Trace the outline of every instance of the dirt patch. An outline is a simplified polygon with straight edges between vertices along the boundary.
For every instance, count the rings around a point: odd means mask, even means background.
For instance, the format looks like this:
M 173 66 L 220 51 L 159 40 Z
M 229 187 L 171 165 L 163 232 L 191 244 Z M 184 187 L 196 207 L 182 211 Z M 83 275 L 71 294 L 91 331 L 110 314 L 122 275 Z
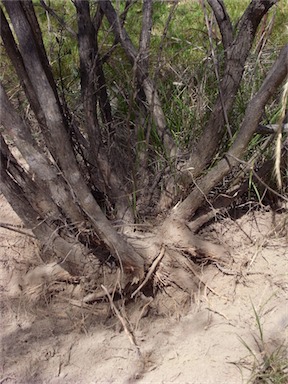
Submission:
M 288 315 L 287 309 L 288 297 L 288 281 L 287 277 L 288 257 L 287 214 L 276 215 L 271 212 L 260 211 L 249 213 L 236 220 L 226 219 L 210 225 L 200 235 L 223 245 L 231 252 L 231 265 L 224 267 L 216 263 L 204 268 L 203 279 L 207 284 L 204 289 L 191 291 L 189 313 L 184 316 L 178 311 L 179 305 L 175 297 L 175 314 L 169 309 L 170 317 L 160 316 L 151 306 L 150 311 L 144 311 L 145 301 L 138 312 L 139 316 L 131 320 L 141 356 L 107 306 L 105 310 L 98 304 L 78 307 L 76 286 L 66 281 L 60 281 L 57 290 L 47 290 L 36 303 L 23 295 L 23 276 L 40 264 L 37 242 L 31 238 L 0 227 L 1 293 L 1 383 L 135 383 L 193 383 L 208 384 L 223 383 L 238 384 L 247 382 L 253 369 L 260 367 L 263 356 L 281 350 L 281 345 L 287 345 Z M 1 195 L 0 200 L 1 222 L 22 224 Z

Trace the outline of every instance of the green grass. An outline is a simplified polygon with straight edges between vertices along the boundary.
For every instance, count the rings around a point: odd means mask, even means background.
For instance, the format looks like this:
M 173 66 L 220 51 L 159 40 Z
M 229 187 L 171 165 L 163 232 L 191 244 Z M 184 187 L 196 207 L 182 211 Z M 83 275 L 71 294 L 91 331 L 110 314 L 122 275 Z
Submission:
M 251 345 L 240 337 L 239 338 L 241 342 L 247 350 L 252 359 L 252 363 L 250 367 L 251 375 L 248 384 L 286 384 L 288 381 L 288 346 L 285 341 L 272 349 L 267 348 L 267 343 L 262 322 L 263 312 L 264 306 L 262 306 L 258 312 L 252 302 L 252 307 L 255 319 L 256 327 L 256 331 L 252 333 L 252 334 L 256 348 Z

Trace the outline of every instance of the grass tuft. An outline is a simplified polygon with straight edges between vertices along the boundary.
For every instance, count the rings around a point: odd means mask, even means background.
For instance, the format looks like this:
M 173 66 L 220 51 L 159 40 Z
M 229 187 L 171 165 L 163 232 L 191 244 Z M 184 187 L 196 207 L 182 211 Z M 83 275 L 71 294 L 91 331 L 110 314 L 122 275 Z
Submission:
M 271 351 L 271 346 L 268 348 L 268 340 L 265 339 L 263 325 L 261 320 L 263 305 L 258 312 L 252 302 L 252 307 L 256 323 L 256 333 L 252 334 L 256 347 L 256 349 L 242 338 L 238 337 L 240 341 L 248 351 L 250 356 L 252 359 L 252 363 L 248 367 L 246 362 L 245 367 L 251 369 L 251 375 L 249 379 L 248 384 L 288 384 L 288 359 L 287 344 L 286 339 L 281 345 L 274 346 Z

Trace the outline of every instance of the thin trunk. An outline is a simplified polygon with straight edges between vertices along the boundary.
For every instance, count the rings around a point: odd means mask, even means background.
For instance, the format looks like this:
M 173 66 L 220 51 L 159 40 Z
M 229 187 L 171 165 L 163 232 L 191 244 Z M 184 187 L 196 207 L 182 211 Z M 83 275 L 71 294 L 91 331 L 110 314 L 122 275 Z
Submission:
M 41 149 L 37 146 L 32 136 L 30 131 L 14 109 L 7 96 L 1 84 L 0 85 L 0 101 L 2 107 L 0 121 L 6 131 L 10 136 L 21 153 L 24 159 L 30 167 L 30 171 L 34 174 L 36 184 L 37 183 L 47 190 L 47 195 L 52 197 L 53 202 L 62 209 L 69 221 L 76 223 L 84 222 L 84 217 L 83 216 L 73 201 L 73 196 L 69 191 L 68 185 L 58 173 L 57 168 L 41 153 Z M 52 212 L 58 212 L 54 218 L 57 221 L 59 215 L 58 208 L 53 209 L 51 208 L 49 215 L 53 216 Z
M 216 186 L 231 169 L 233 166 L 237 165 L 244 154 L 253 135 L 257 129 L 266 104 L 287 76 L 288 72 L 288 45 L 282 49 L 278 58 L 270 70 L 265 80 L 259 90 L 250 102 L 247 108 L 244 119 L 241 125 L 240 130 L 232 146 L 224 158 L 216 165 L 204 176 L 199 180 L 193 190 L 182 203 L 181 203 L 172 211 L 171 218 L 188 221 L 199 206 L 200 206 L 211 189 Z
M 74 196 L 74 203 L 78 205 L 94 227 L 96 233 L 103 241 L 117 260 L 122 263 L 127 270 L 137 275 L 142 275 L 143 272 L 144 262 L 140 256 L 115 230 L 111 225 L 92 196 L 81 173 L 78 168 L 65 126 L 63 122 L 63 116 L 59 102 L 50 83 L 51 79 L 46 76 L 48 61 L 46 55 L 41 57 L 42 51 L 38 46 L 36 42 L 40 39 L 35 40 L 29 21 L 20 3 L 17 1 L 13 2 L 4 2 L 9 15 L 19 42 L 19 47 L 23 60 L 27 72 L 45 116 L 47 126 L 53 140 L 54 151 L 53 156 Z
M 224 73 L 220 84 L 222 99 L 219 95 L 216 101 L 211 114 L 203 132 L 198 142 L 192 152 L 189 160 L 184 168 L 188 168 L 192 169 L 193 178 L 197 178 L 213 158 L 225 133 L 225 114 L 229 115 L 235 99 L 242 77 L 246 61 L 250 51 L 259 25 L 263 17 L 268 11 L 278 0 L 256 0 L 251 2 L 240 20 L 238 27 L 238 33 L 232 42 L 231 37 L 231 30 L 227 36 L 223 31 L 224 27 L 227 23 L 226 12 L 223 2 L 219 2 L 223 13 L 221 17 L 214 1 L 210 2 L 216 12 L 216 18 L 224 39 L 223 44 L 224 44 L 226 61 Z M 192 179 L 190 172 L 186 172 L 188 178 Z
M 143 68 L 141 63 L 138 59 L 138 53 L 124 27 L 122 27 L 120 20 L 110 0 L 100 1 L 100 5 L 111 26 L 116 39 L 120 42 L 131 64 L 136 66 L 136 73 L 138 82 L 143 88 L 149 107 L 148 113 L 151 111 L 153 119 L 157 127 L 159 135 L 163 142 L 168 157 L 174 156 L 177 151 L 177 149 L 173 139 L 167 127 L 165 116 L 163 112 L 160 99 L 158 93 L 149 77 L 145 77 L 145 72 L 147 72 L 147 68 Z
M 40 105 L 31 83 L 30 79 L 25 68 L 22 57 L 19 51 L 8 23 L 4 13 L 0 7 L 1 24 L 0 22 L 1 31 L 1 35 L 4 47 L 9 58 L 13 64 L 19 79 L 20 79 L 24 89 L 25 93 L 39 123 L 42 127 L 46 127 L 46 123 L 43 112 Z
M 117 162 L 113 168 L 112 163 L 107 154 L 110 150 L 105 147 L 102 140 L 99 123 L 97 115 L 97 102 L 99 99 L 100 108 L 102 113 L 103 121 L 106 126 L 108 134 L 108 146 L 110 143 L 112 132 L 112 120 L 111 109 L 107 93 L 105 80 L 97 45 L 97 36 L 90 15 L 89 1 L 76 0 L 75 3 L 77 13 L 78 27 L 78 41 L 80 61 L 82 99 L 85 116 L 85 126 L 89 137 L 90 149 L 88 160 L 91 165 L 91 177 L 93 182 L 101 191 L 107 195 L 110 201 L 116 205 L 117 217 L 129 222 L 133 221 L 133 214 L 129 210 L 129 196 L 128 192 L 123 186 L 121 167 L 121 162 Z
M 233 27 L 231 21 L 224 4 L 223 0 L 208 0 L 209 5 L 212 9 L 218 24 L 222 38 L 223 48 L 224 46 L 225 51 L 231 45 L 233 38 Z

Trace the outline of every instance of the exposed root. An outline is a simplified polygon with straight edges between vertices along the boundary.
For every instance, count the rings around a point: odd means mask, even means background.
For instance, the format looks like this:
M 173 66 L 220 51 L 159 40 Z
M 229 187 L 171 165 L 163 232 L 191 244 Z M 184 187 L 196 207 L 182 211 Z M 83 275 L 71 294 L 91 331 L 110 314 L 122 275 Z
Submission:
M 221 296 L 219 294 L 206 283 L 197 272 L 193 266 L 192 262 L 191 262 L 186 258 L 182 256 L 181 257 L 178 261 L 182 264 L 183 264 L 184 267 L 188 268 L 188 270 L 192 272 L 194 276 L 198 279 L 200 283 L 204 285 L 208 290 L 217 296 Z
M 66 282 L 75 284 L 79 284 L 79 278 L 75 277 L 71 275 L 57 263 L 51 263 L 47 264 L 38 266 L 32 270 L 27 273 L 19 284 L 21 287 L 25 296 L 31 301 L 36 301 L 40 298 L 43 293 L 51 293 L 59 289 L 59 283 Z
M 141 296 L 144 296 L 140 298 L 143 300 L 148 300 L 148 301 L 142 308 L 137 320 L 135 324 L 135 331 L 137 331 L 140 320 L 144 317 L 148 310 L 149 305 L 150 306 L 154 299 L 152 297 L 148 298 L 143 295 Z
M 162 259 L 165 253 L 165 248 L 162 244 L 161 249 L 161 250 L 159 254 L 152 264 L 144 280 L 136 290 L 131 294 L 131 298 L 132 298 L 146 285 L 149 280 L 151 276 Z
M 226 264 L 230 262 L 231 258 L 227 250 L 223 246 L 206 241 L 195 235 L 191 231 L 186 224 L 178 221 L 172 220 L 171 221 L 167 221 L 160 231 L 159 236 L 162 240 L 165 245 L 169 248 L 181 250 L 186 250 L 192 255 L 197 257 L 202 258 L 208 259 Z

